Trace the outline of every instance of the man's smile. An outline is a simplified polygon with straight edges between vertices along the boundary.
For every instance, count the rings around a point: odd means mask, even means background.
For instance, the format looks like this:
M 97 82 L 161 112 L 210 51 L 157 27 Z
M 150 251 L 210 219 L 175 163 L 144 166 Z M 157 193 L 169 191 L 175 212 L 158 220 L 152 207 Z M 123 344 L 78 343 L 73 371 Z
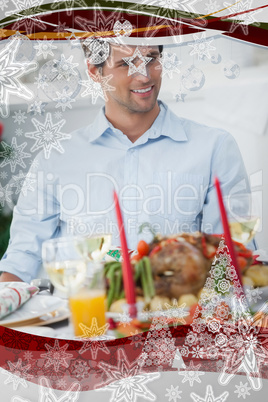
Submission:
M 143 96 L 141 95 L 146 95 L 146 96 L 151 94 L 152 91 L 154 86 L 149 86 L 149 87 L 132 90 L 130 91 L 134 93 Z

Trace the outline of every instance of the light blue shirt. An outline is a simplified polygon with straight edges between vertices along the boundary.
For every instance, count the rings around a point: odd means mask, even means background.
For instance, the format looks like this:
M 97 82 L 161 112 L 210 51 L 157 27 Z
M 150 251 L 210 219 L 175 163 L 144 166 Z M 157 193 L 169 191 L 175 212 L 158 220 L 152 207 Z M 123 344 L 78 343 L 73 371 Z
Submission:
M 11 272 L 27 282 L 36 277 L 41 264 L 41 247 L 44 240 L 54 237 L 104 230 L 112 232 L 114 246 L 120 245 L 113 198 L 113 190 L 118 191 L 129 248 L 135 249 L 139 239 L 138 230 L 140 225 L 145 222 L 151 223 L 155 231 L 165 234 L 203 230 L 208 233 L 222 233 L 217 197 L 213 184 L 215 175 L 221 181 L 222 191 L 225 196 L 248 188 L 247 176 L 238 147 L 232 136 L 223 130 L 208 127 L 179 117 L 172 113 L 164 103 L 160 102 L 160 112 L 153 124 L 134 144 L 119 130 L 114 128 L 105 116 L 104 109 L 101 110 L 92 124 L 72 133 L 71 139 L 62 141 L 63 153 L 52 150 L 47 160 L 42 152 L 38 155 L 28 175 L 29 186 L 24 188 L 14 209 L 10 244 L 0 264 L 0 271 Z M 150 234 L 146 230 L 142 237 L 150 241 Z

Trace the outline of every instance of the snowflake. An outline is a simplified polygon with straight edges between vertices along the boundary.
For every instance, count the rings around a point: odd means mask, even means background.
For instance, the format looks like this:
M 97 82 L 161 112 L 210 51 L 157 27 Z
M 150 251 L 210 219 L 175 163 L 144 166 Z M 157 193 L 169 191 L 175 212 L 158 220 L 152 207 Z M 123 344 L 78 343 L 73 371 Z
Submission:
M 65 36 L 65 32 L 70 28 L 67 26 L 66 27 L 66 22 L 62 23 L 59 21 L 58 20 L 58 25 L 53 32 L 57 32 L 57 36 L 59 37 L 63 37 Z
M 226 247 L 224 239 L 222 238 L 219 243 L 219 245 L 217 251 L 218 252 L 222 252 L 228 247 Z
M 141 343 L 141 345 L 143 344 L 142 335 L 137 329 L 134 333 L 132 332 L 130 332 L 131 338 L 131 344 L 129 345 L 135 345 L 136 348 L 138 348 Z
M 182 383 L 189 381 L 189 383 L 191 387 L 194 385 L 194 381 L 201 383 L 201 381 L 199 377 L 200 376 L 205 374 L 204 372 L 200 372 L 198 371 L 201 366 L 201 364 L 194 366 L 194 365 L 191 359 L 189 366 L 184 370 L 177 373 L 185 377 L 182 379 Z
M 106 91 L 111 91 L 115 90 L 115 88 L 109 85 L 108 82 L 112 77 L 112 75 L 109 75 L 105 77 L 101 76 L 99 72 L 97 74 L 96 81 L 95 78 L 93 80 L 93 75 L 89 74 L 87 74 L 89 78 L 90 79 L 83 81 L 85 80 L 78 82 L 87 88 L 85 90 L 81 95 L 81 97 L 84 97 L 90 95 L 92 96 L 92 103 L 95 104 L 98 97 L 100 97 L 106 101 L 108 100 L 106 93 Z
M 206 333 L 208 332 L 205 332 L 200 335 L 200 340 L 199 338 L 200 345 L 204 345 L 202 346 L 207 347 L 211 345 L 213 341 L 212 336 L 213 335 Z
M 103 12 L 100 6 L 96 3 L 94 7 L 93 16 L 93 20 L 89 20 L 83 17 L 79 16 L 75 16 L 75 23 L 82 28 L 84 32 L 91 33 L 94 37 L 97 32 L 113 31 L 113 28 L 116 22 L 120 20 L 121 16 L 121 11 L 118 9 L 106 15 Z M 93 57 L 97 57 L 96 58 L 94 63 L 92 59 L 90 62 L 94 64 L 98 64 L 101 62 L 96 60 L 101 56 L 101 60 L 104 61 L 108 58 L 109 52 L 107 54 L 107 48 L 109 51 L 109 46 L 105 46 L 109 43 L 103 40 L 102 41 L 96 40 L 92 41 L 92 37 L 85 40 L 84 44 L 88 43 L 93 46 L 96 51 L 99 47 L 100 53 L 98 55 L 98 50 Z M 94 49 L 90 49 L 91 51 Z
M 46 26 L 40 18 L 36 14 L 40 13 L 41 9 L 39 8 L 40 4 L 39 0 L 35 0 L 31 2 L 27 0 L 17 0 L 19 1 L 12 0 L 16 7 L 16 10 L 8 11 L 8 15 L 13 13 L 18 15 L 23 18 L 18 19 L 12 26 L 12 29 L 16 31 L 23 31 L 27 34 L 31 34 L 35 31 L 35 27 L 38 26 L 41 30 L 45 30 Z
M 204 4 L 206 5 L 206 8 L 205 9 L 208 14 L 214 13 L 218 11 L 219 11 L 220 6 L 217 4 L 217 0 L 213 1 L 215 0 L 209 0 L 209 2 Z
M 66 14 L 68 15 L 66 16 L 71 16 L 73 13 L 73 8 L 74 10 L 75 6 L 79 6 L 79 7 L 84 9 L 88 7 L 86 3 L 82 0 L 66 0 L 60 1 L 62 0 L 54 0 L 54 4 L 51 5 L 51 9 L 55 10 L 55 9 L 60 7 L 64 2 L 65 6 L 66 11 L 67 10 Z
M 104 341 L 109 339 L 110 337 L 105 334 L 109 328 L 109 324 L 107 322 L 103 327 L 98 327 L 96 316 L 92 318 L 90 329 L 85 325 L 81 323 L 79 325 L 83 333 L 83 335 L 77 339 L 84 339 L 85 341 L 83 345 L 79 351 L 80 354 L 82 354 L 88 350 L 91 350 L 92 356 L 94 360 L 97 358 L 97 353 L 100 348 L 104 353 L 109 354 L 110 352 L 106 345 L 105 345 Z
M 71 138 L 70 134 L 61 133 L 60 131 L 61 127 L 65 124 L 65 120 L 62 120 L 57 123 L 53 124 L 52 119 L 51 113 L 47 113 L 45 122 L 44 124 L 34 118 L 33 117 L 32 121 L 37 131 L 25 134 L 26 137 L 35 139 L 36 141 L 31 150 L 33 152 L 41 148 L 45 149 L 44 150 L 45 157 L 47 160 L 50 156 L 50 154 L 53 147 L 56 150 L 60 153 L 65 152 L 60 143 L 60 141 L 66 140 Z
M 143 74 L 141 75 L 147 76 L 146 65 L 154 58 L 144 56 L 142 55 L 140 50 L 138 46 L 137 46 L 132 56 L 128 57 L 123 57 L 122 59 L 127 63 L 129 67 L 128 72 L 128 76 L 130 76 L 136 73 Z M 136 63 L 137 59 L 141 60 L 141 64 L 140 62 L 137 67 Z M 135 65 L 134 63 L 133 61 L 135 61 Z
M 54 117 L 58 120 L 62 118 L 62 112 L 58 111 L 55 111 L 54 113 Z
M 229 343 L 230 347 L 234 349 L 238 349 L 242 348 L 244 343 L 243 338 L 241 335 L 233 335 L 229 337 Z
M 41 101 L 35 100 L 32 104 L 28 105 L 27 113 L 30 113 L 31 115 L 35 115 L 39 114 L 40 115 L 44 114 L 45 110 L 45 108 L 46 104 Z
M 11 117 L 14 119 L 14 123 L 18 123 L 18 125 L 23 124 L 24 124 L 27 118 L 26 113 L 27 112 L 23 112 L 20 110 L 17 112 L 15 111 L 13 116 Z
M 216 286 L 217 286 L 219 292 L 223 293 L 227 293 L 229 291 L 231 284 L 230 286 L 230 281 L 229 281 L 225 279 L 221 279 L 217 284 Z
M 130 325 L 131 319 L 131 318 L 128 312 L 124 312 L 119 314 L 119 325 L 123 325 L 125 327 L 128 325 Z
M 16 349 L 18 351 L 24 350 L 28 350 L 32 341 L 32 336 L 26 333 L 23 333 L 19 331 L 15 330 L 13 331 L 7 332 L 3 332 L 2 335 L 2 341 L 4 344 L 6 348 Z
M 267 349 L 263 347 L 257 336 L 261 329 L 260 327 L 253 325 L 253 319 L 249 316 L 245 318 L 241 315 L 244 313 L 240 311 L 238 317 L 240 318 L 237 322 L 237 328 L 240 335 L 236 334 L 229 337 L 228 348 L 225 354 L 225 366 L 223 375 L 219 379 L 220 384 L 227 384 L 226 380 L 229 382 L 232 377 L 239 371 L 245 371 L 249 382 L 253 389 L 258 390 L 263 386 L 259 377 L 260 367 L 263 361 L 267 361 Z M 226 374 L 229 370 L 229 374 L 226 378 Z
M 237 279 L 237 275 L 236 270 L 234 266 L 230 266 L 232 267 L 227 267 L 226 272 L 226 278 L 232 280 L 233 282 L 233 280 Z
M 61 347 L 59 345 L 59 340 L 56 339 L 53 347 L 48 344 L 44 344 L 48 352 L 46 353 L 41 354 L 40 357 L 44 358 L 47 360 L 44 367 L 46 368 L 51 366 L 52 364 L 54 367 L 54 371 L 58 372 L 61 365 L 67 368 L 69 365 L 66 361 L 66 359 L 74 357 L 73 356 L 73 354 L 67 353 L 65 352 L 68 348 L 69 345 L 67 343 L 65 344 Z
M 198 318 L 196 319 L 194 319 L 191 325 L 193 330 L 194 331 L 198 333 L 200 333 L 204 331 L 206 327 L 206 323 L 204 319 Z
M 181 91 L 179 91 L 175 96 L 176 102 L 184 102 L 184 100 L 187 95 L 187 94 Z
M 253 288 L 253 286 L 251 286 L 250 289 L 246 289 L 246 296 L 249 302 L 253 302 L 252 301 L 256 304 L 259 298 L 261 301 L 261 296 L 260 296 L 263 292 L 258 288 Z
M 85 378 L 90 376 L 89 375 L 90 368 L 85 360 L 79 359 L 75 359 L 77 360 L 73 361 L 69 368 L 71 375 L 71 376 L 76 378 L 80 381 Z
M 178 67 L 181 63 L 181 61 L 179 61 L 178 62 L 176 53 L 173 53 L 163 52 L 160 58 L 159 59 L 160 64 L 161 62 L 161 66 L 157 66 L 156 69 L 158 69 L 162 68 L 162 77 L 163 77 L 167 74 L 170 79 L 173 78 L 173 73 L 180 73 L 180 71 Z
M 189 353 L 189 349 L 187 345 L 186 347 L 185 345 L 179 348 L 179 349 L 181 356 L 188 357 Z
M 214 307 L 219 305 L 221 301 L 221 299 L 219 295 L 219 294 L 214 291 L 209 293 L 211 293 L 210 303 L 211 302 L 214 306 Z
M 25 99 L 31 99 L 33 96 L 32 92 L 25 86 L 20 82 L 19 78 L 26 73 L 28 73 L 36 68 L 36 62 L 28 63 L 20 63 L 15 60 L 17 51 L 18 49 L 19 41 L 10 41 L 3 49 L 0 53 L 0 69 L 1 73 L 0 88 L 0 114 L 4 117 L 8 117 L 9 112 L 8 105 L 9 95 L 13 94 Z
M 41 30 L 46 30 L 46 25 L 40 19 L 36 14 L 37 14 L 43 11 L 40 8 L 42 1 L 38 0 L 12 0 L 15 6 L 16 6 L 16 10 L 9 11 L 10 14 L 17 14 L 21 17 L 14 25 L 13 23 L 12 29 L 18 31 L 26 31 L 27 34 L 30 34 L 34 32 L 37 25 Z M 21 28 L 24 27 L 24 29 Z
M 13 389 L 16 391 L 20 383 L 24 388 L 27 388 L 27 384 L 25 380 L 26 379 L 27 380 L 34 377 L 26 372 L 30 369 L 31 365 L 23 366 L 22 364 L 22 360 L 18 359 L 17 363 L 15 364 L 9 361 L 7 362 L 9 367 L 10 372 L 5 372 L 3 373 L 8 375 L 8 377 L 4 382 L 4 384 L 7 384 L 11 382 L 13 385 Z
M 48 79 L 47 75 L 43 74 L 41 74 L 39 73 L 38 77 L 35 77 L 36 82 L 38 90 L 39 88 L 44 89 L 48 86 Z
M 22 166 L 20 167 L 26 168 L 26 166 L 23 160 L 25 158 L 31 157 L 31 155 L 27 153 L 23 152 L 23 151 L 27 144 L 25 141 L 22 145 L 17 145 L 17 140 L 14 136 L 12 139 L 11 145 L 8 144 L 3 141 L 1 143 L 4 149 L 5 150 L 0 152 L 0 157 L 3 157 L 4 159 L 0 165 L 0 167 L 4 167 L 10 163 L 11 171 L 13 174 L 15 170 L 17 165 Z
M 208 385 L 206 388 L 206 394 L 204 399 L 192 392 L 190 395 L 194 402 L 225 402 L 229 395 L 229 394 L 227 391 L 220 395 L 219 397 L 215 398 L 214 396 L 213 389 L 211 385 Z
M 213 347 L 209 347 L 206 351 L 206 354 L 204 354 L 204 358 L 205 357 L 208 359 L 212 360 L 216 360 L 218 357 L 219 352 L 217 347 L 211 346 Z
M 231 262 L 231 258 L 229 254 L 227 252 L 223 252 L 225 253 L 219 254 L 218 258 L 219 264 L 224 266 L 225 267 L 229 266 Z
M 191 332 L 189 333 L 188 333 L 185 339 L 185 344 L 191 346 L 197 342 L 197 335 L 195 333 Z
M 252 0 L 248 0 L 244 1 L 240 1 L 236 3 L 232 4 L 224 2 L 223 5 L 228 8 L 228 12 L 231 14 L 229 15 L 235 14 L 239 14 L 233 17 L 230 16 L 230 19 L 232 19 L 232 23 L 230 29 L 230 33 L 233 33 L 237 27 L 241 27 L 244 34 L 244 35 L 248 35 L 248 25 L 251 24 L 256 26 L 260 25 L 258 21 L 252 16 L 260 12 L 262 10 L 255 10 L 249 13 L 248 11 L 252 8 Z
M 195 41 L 195 43 L 191 44 L 188 45 L 194 49 L 190 52 L 191 56 L 195 54 L 197 54 L 199 60 L 203 60 L 205 56 L 209 59 L 211 58 L 210 51 L 217 49 L 213 46 L 211 46 L 212 41 L 213 43 L 213 39 L 211 40 L 206 40 L 206 32 L 201 32 L 200 36 L 197 34 L 193 34 L 193 37 Z
M 218 318 L 223 320 L 228 319 L 230 311 L 229 306 L 227 305 L 221 304 L 223 305 L 218 305 L 215 312 L 216 312 L 217 319 Z
M 210 271 L 210 276 L 215 279 L 220 279 L 224 275 L 224 271 L 222 267 L 218 265 L 217 265 L 213 267 L 212 267 Z
M 200 346 L 195 346 L 197 347 L 193 347 L 191 352 L 189 352 L 193 355 L 191 356 L 197 358 L 202 358 L 204 354 L 203 348 L 200 348 Z
M 15 195 L 20 193 L 20 192 L 25 196 L 27 196 L 27 192 L 30 191 L 34 191 L 34 187 L 31 186 L 36 182 L 36 180 L 35 175 L 31 173 L 28 172 L 25 176 L 21 170 L 20 169 L 19 174 L 20 175 L 12 176 L 13 181 L 10 186 L 10 187 L 14 187 L 16 188 Z
M 174 320 L 173 324 L 174 324 L 175 327 L 178 323 L 184 324 L 182 325 L 186 324 L 186 320 L 185 322 L 184 317 L 189 316 L 189 312 L 187 311 L 186 310 L 186 303 L 184 303 L 179 306 L 177 300 L 173 299 L 173 303 L 174 304 L 170 305 L 167 303 L 166 302 L 164 306 L 168 310 L 164 312 L 164 315 L 169 318 Z
M 174 18 L 174 10 L 181 10 L 188 13 L 196 13 L 196 11 L 193 6 L 195 6 L 193 5 L 199 1 L 197 0 L 143 0 L 142 3 L 144 4 L 148 4 L 151 6 L 156 6 L 158 11 L 157 10 L 158 15 L 164 16 L 168 18 Z
M 212 278 L 208 277 L 206 280 L 204 288 L 205 287 L 207 289 L 211 289 L 211 291 L 214 287 L 215 282 L 214 281 Z
M 72 107 L 71 103 L 76 101 L 74 100 L 76 99 L 72 99 L 71 94 L 72 96 L 72 92 L 70 92 L 68 93 L 66 89 L 63 89 L 62 93 L 58 92 L 56 92 L 57 98 L 54 98 L 53 101 L 57 101 L 56 108 L 57 108 L 61 107 L 63 112 L 65 112 L 66 108 L 72 109 Z
M 3 12 L 4 10 L 4 8 L 8 8 L 8 4 L 7 6 L 8 0 L 1 0 L 0 3 L 0 8 Z
M 21 128 L 17 128 L 16 130 L 15 128 L 15 134 L 19 137 L 23 135 L 23 130 Z
M 1 171 L 0 174 L 0 178 L 4 180 L 7 179 L 8 175 L 9 174 L 5 171 Z
M 217 334 L 215 338 L 215 344 L 219 347 L 223 347 L 227 345 L 228 339 L 226 335 L 222 334 Z
M 97 391 L 104 391 L 109 390 L 113 392 L 110 401 L 117 402 L 124 400 L 127 402 L 136 402 L 138 396 L 152 401 L 156 401 L 156 396 L 147 388 L 146 383 L 154 380 L 160 377 L 160 373 L 151 373 L 149 374 L 141 372 L 140 366 L 137 363 L 137 361 L 130 363 L 123 349 L 118 349 L 117 353 L 118 355 L 118 361 L 117 366 L 113 366 L 105 362 L 100 362 L 98 365 L 106 375 L 106 380 L 99 384 L 97 384 L 104 388 L 97 389 Z
M 25 352 L 24 353 L 24 360 L 31 361 L 29 360 L 33 360 L 33 352 L 27 351 Z
M 168 402 L 175 402 L 178 400 L 176 399 L 181 399 L 181 395 L 182 391 L 179 391 L 179 386 L 175 387 L 174 388 L 172 384 L 170 389 L 166 388 L 167 394 L 164 395 L 169 398 Z
M 79 399 L 80 392 L 79 392 L 81 387 L 79 383 L 75 382 L 73 382 L 69 388 L 59 397 L 56 396 L 49 381 L 46 377 L 41 377 L 39 380 L 39 400 L 41 401 L 58 402 L 77 402 Z
M 213 319 L 209 321 L 207 326 L 209 331 L 211 331 L 213 333 L 219 332 L 220 328 L 221 328 L 221 324 L 219 320 L 215 319 Z
M 45 35 L 44 38 L 41 40 L 37 40 L 37 44 L 36 44 L 32 47 L 38 51 L 36 55 L 36 56 L 40 56 L 42 55 L 44 59 L 47 59 L 48 54 L 49 55 L 54 56 L 53 49 L 57 49 L 57 46 L 54 46 L 53 43 L 55 41 L 51 40 L 47 40 L 47 38 Z
M 238 394 L 237 397 L 240 398 L 238 397 L 242 396 L 244 400 L 248 394 L 249 395 L 251 394 L 248 392 L 251 388 L 246 386 L 249 384 L 246 382 L 244 385 L 241 381 L 239 385 L 235 385 L 235 387 L 238 389 L 233 392 Z
M 224 334 L 225 332 L 227 336 L 229 336 L 236 331 L 236 327 L 235 324 L 229 321 L 227 321 L 223 323 L 223 328 Z
M 72 63 L 73 57 L 74 56 L 70 56 L 67 60 L 64 54 L 61 54 L 61 58 L 62 59 L 58 60 L 53 59 L 54 65 L 51 71 L 57 73 L 56 77 L 58 80 L 63 79 L 69 81 L 71 77 L 77 75 L 77 71 L 74 69 L 80 64 L 78 63 Z

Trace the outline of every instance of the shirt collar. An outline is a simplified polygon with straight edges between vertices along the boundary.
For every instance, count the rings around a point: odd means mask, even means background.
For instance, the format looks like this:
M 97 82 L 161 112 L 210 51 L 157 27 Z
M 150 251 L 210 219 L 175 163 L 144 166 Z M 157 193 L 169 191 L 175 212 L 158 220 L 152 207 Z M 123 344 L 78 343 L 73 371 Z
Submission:
M 144 140 L 151 139 L 155 139 L 161 136 L 169 137 L 175 141 L 187 141 L 188 139 L 186 133 L 179 117 L 172 112 L 165 103 L 159 100 L 160 111 L 157 117 L 154 122 L 150 128 L 140 139 L 144 136 Z M 95 119 L 91 125 L 90 133 L 89 142 L 92 142 L 98 138 L 103 134 L 109 129 L 114 130 L 113 126 L 105 116 L 105 107 L 102 107 L 99 111 Z

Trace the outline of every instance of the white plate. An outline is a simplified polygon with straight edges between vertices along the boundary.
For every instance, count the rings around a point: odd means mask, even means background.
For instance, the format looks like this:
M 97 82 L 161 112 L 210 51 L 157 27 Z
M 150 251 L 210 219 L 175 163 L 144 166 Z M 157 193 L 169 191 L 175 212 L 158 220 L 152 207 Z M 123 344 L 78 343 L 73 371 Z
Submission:
M 10 328 L 20 332 L 27 333 L 33 335 L 35 335 L 47 337 L 53 337 L 54 333 L 54 331 L 52 328 L 46 327 L 40 327 L 34 326 L 36 327 L 30 326 L 22 326 L 20 327 L 16 327 L 12 328 L 12 327 Z
M 65 301 L 59 298 L 54 296 L 44 295 L 45 296 L 39 295 L 34 296 L 17 310 L 9 315 L 0 320 L 0 325 L 9 326 L 13 324 L 17 324 L 26 320 L 35 318 L 40 317 L 43 315 L 54 311 L 65 305 Z

